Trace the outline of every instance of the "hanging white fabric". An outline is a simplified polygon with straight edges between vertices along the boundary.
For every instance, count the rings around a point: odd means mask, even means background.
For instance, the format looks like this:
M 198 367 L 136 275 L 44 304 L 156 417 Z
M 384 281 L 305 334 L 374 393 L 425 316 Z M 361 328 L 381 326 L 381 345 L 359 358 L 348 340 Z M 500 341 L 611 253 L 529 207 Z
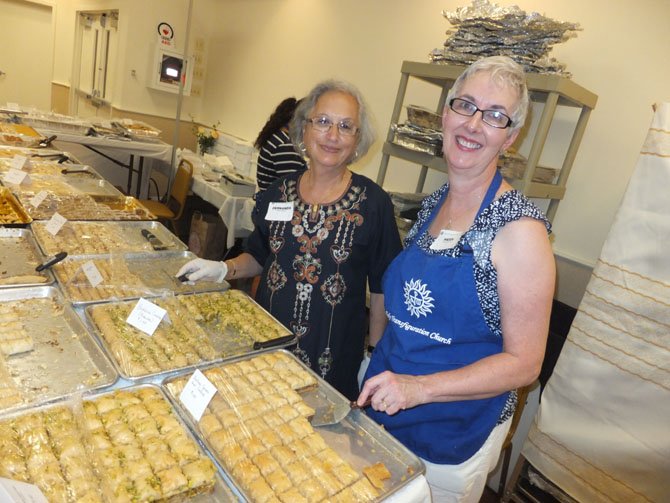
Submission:
M 576 500 L 584 502 L 667 502 L 670 495 L 670 193 L 670 102 L 657 105 L 653 120 L 622 202 L 593 272 L 554 371 L 541 398 L 541 403 L 522 450 L 522 455 L 547 478 Z

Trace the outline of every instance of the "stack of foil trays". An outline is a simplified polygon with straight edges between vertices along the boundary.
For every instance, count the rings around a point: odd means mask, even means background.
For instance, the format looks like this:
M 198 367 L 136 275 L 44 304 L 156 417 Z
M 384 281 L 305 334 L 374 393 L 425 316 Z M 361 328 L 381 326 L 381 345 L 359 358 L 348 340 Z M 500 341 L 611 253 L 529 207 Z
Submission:
M 407 120 L 405 124 L 393 124 L 392 128 L 395 134 L 394 139 L 394 143 L 412 150 L 428 153 L 433 155 L 440 156 L 442 152 L 442 142 L 441 119 L 439 114 L 420 106 L 412 105 L 407 105 Z
M 582 30 L 578 23 L 559 22 L 534 12 L 528 14 L 517 6 L 501 7 L 486 0 L 474 0 L 470 6 L 458 8 L 455 12 L 443 11 L 443 15 L 455 27 L 447 31 L 447 38 L 443 48 L 434 49 L 429 56 L 432 62 L 461 65 L 468 65 L 483 57 L 498 55 L 508 56 L 524 67 L 527 72 L 558 74 L 568 78 L 570 74 L 566 71 L 565 65 L 547 55 L 553 46 L 576 36 L 576 32 Z

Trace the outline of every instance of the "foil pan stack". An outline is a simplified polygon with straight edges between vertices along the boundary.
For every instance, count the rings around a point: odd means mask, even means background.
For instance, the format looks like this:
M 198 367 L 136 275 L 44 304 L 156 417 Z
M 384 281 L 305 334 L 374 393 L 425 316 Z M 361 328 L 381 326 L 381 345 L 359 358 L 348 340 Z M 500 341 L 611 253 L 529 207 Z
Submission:
M 439 114 L 425 108 L 414 105 L 407 105 L 407 122 L 404 124 L 393 124 L 392 128 L 395 134 L 394 139 L 394 143 L 412 150 L 428 153 L 433 155 L 440 156 L 442 152 L 442 143 L 441 118 Z
M 508 56 L 524 67 L 527 72 L 558 74 L 569 78 L 570 74 L 566 71 L 565 65 L 547 55 L 553 46 L 576 36 L 576 32 L 582 30 L 578 23 L 562 22 L 554 20 L 536 12 L 526 13 L 517 6 L 501 7 L 486 0 L 474 0 L 470 6 L 460 8 L 452 12 L 443 11 L 443 15 L 455 27 L 447 31 L 447 38 L 443 48 L 434 49 L 429 56 L 432 62 L 461 65 L 467 65 L 483 57 L 498 55 Z

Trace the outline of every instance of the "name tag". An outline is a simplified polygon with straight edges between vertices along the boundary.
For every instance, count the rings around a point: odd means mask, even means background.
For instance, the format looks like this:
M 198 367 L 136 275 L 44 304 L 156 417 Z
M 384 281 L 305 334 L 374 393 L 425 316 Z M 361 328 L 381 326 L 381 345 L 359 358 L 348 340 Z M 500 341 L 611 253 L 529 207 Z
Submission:
M 270 202 L 267 212 L 265 216 L 265 220 L 278 221 L 289 221 L 293 218 L 294 204 L 293 202 Z
M 458 242 L 463 234 L 463 232 L 456 231 L 444 229 L 442 229 L 431 245 L 430 248 L 431 250 L 438 251 L 449 249 L 454 247 Z

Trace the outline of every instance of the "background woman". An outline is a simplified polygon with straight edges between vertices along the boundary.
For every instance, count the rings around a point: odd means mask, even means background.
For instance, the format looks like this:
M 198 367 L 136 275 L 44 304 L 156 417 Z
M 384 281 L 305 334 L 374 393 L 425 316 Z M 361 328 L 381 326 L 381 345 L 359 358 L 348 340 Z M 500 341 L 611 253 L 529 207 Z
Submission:
M 185 265 L 177 275 L 188 273 L 191 280 L 204 279 L 217 280 L 242 278 L 262 274 L 256 300 L 299 338 L 294 353 L 342 393 L 353 399 L 359 394 L 356 376 L 363 354 L 366 320 L 366 284 L 370 292 L 370 340 L 374 342 L 380 338 L 386 322 L 381 291 L 381 278 L 386 268 L 401 249 L 401 245 L 389 196 L 374 182 L 349 170 L 348 165 L 366 153 L 374 139 L 366 106 L 358 90 L 348 83 L 333 80 L 319 83 L 298 106 L 289 127 L 292 140 L 308 159 L 309 169 L 302 173 L 294 173 L 277 181 L 260 196 L 257 202 L 256 228 L 248 240 L 245 253 L 225 262 L 214 262 L 197 259 Z
M 256 178 L 259 191 L 264 191 L 278 178 L 294 172 L 304 171 L 307 167 L 304 159 L 295 149 L 288 134 L 288 125 L 299 102 L 293 96 L 283 100 L 273 112 L 255 140 L 254 146 L 259 150 Z
M 358 403 L 372 397 L 370 415 L 426 462 L 427 476 L 434 501 L 479 501 L 489 470 L 494 469 L 516 405 L 515 389 L 531 383 L 539 374 L 544 354 L 554 287 L 555 265 L 548 234 L 549 224 L 538 208 L 503 180 L 497 168 L 498 155 L 514 142 L 525 120 L 529 100 L 522 68 L 507 57 L 492 57 L 475 62 L 461 75 L 449 92 L 443 116 L 443 149 L 448 169 L 448 183 L 424 200 L 416 224 L 406 238 L 406 249 L 393 261 L 384 279 L 384 291 L 389 323 L 373 354 Z

